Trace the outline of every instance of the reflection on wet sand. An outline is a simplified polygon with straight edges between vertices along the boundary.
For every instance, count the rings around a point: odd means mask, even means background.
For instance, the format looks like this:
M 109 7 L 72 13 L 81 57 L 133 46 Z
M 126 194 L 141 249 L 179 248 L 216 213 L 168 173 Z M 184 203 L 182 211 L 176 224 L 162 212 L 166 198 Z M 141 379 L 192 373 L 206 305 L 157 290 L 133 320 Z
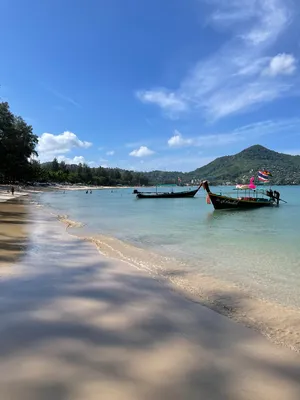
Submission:
M 27 242 L 29 223 L 28 211 L 23 201 L 17 199 L 15 200 L 11 200 L 7 202 L 0 203 L 0 267 L 7 266 L 18 261 L 23 254 L 27 246 Z

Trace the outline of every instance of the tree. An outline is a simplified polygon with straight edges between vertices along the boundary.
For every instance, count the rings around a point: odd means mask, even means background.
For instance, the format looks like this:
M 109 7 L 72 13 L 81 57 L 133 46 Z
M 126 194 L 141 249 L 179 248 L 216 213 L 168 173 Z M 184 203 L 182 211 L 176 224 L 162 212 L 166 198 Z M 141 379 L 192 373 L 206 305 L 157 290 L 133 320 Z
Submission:
M 30 158 L 33 156 L 37 156 L 37 152 L 35 150 L 38 140 L 37 136 L 33 134 L 32 127 L 25 122 L 21 117 L 15 115 L 11 112 L 7 102 L 1 102 L 0 105 L 0 174 L 3 181 L 10 181 L 23 180 L 25 176 L 29 173 L 30 165 Z
M 36 160 L 31 160 L 29 166 L 28 170 L 24 174 L 24 179 L 27 181 L 44 181 L 47 179 L 48 175 L 44 169 L 42 168 L 41 167 L 40 162 Z
M 131 183 L 133 179 L 133 175 L 132 171 L 125 170 L 123 173 L 123 174 L 122 178 L 125 184 L 131 184 Z
M 64 172 L 68 171 L 67 170 L 66 167 L 66 163 L 63 161 L 61 161 L 59 165 L 59 169 L 63 171 Z
M 84 163 L 82 169 L 82 177 L 84 182 L 87 183 L 91 183 L 91 182 L 93 178 L 91 171 L 91 169 L 88 165 Z
M 52 162 L 51 169 L 53 172 L 58 172 L 59 170 L 59 164 L 57 158 L 54 158 Z

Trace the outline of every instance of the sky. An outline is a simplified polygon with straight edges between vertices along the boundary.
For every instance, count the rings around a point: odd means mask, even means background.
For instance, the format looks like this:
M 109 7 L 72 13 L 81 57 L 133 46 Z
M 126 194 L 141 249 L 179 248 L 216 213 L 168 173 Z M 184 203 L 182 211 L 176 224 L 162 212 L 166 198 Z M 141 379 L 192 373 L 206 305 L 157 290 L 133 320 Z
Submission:
M 117 167 L 142 171 L 157 169 L 166 170 L 189 171 L 204 165 L 220 156 L 234 154 L 251 145 L 260 144 L 274 150 L 294 155 L 300 154 L 300 5 L 296 0 L 90 0 L 0 0 L 1 28 L 0 101 L 8 101 L 13 112 L 23 117 L 33 128 L 34 133 L 39 136 L 38 153 L 42 162 L 51 160 L 55 157 L 68 163 L 86 162 L 91 166 Z

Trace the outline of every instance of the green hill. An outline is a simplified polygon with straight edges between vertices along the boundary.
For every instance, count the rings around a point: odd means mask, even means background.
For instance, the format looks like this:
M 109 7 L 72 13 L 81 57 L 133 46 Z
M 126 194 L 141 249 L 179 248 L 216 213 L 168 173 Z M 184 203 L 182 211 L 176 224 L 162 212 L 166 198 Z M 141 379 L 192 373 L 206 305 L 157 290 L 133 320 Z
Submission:
M 103 185 L 113 185 L 117 184 L 134 185 L 142 185 L 171 184 L 178 183 L 178 176 L 183 184 L 197 183 L 199 181 L 206 179 L 213 185 L 225 184 L 248 183 L 251 176 L 257 176 L 258 171 L 264 169 L 270 170 L 273 176 L 271 180 L 272 184 L 300 184 L 300 156 L 293 156 L 273 151 L 259 145 L 255 145 L 244 150 L 236 155 L 220 157 L 207 165 L 190 172 L 184 173 L 176 171 L 169 172 L 165 171 L 138 172 L 123 170 L 115 168 L 91 168 L 86 165 L 66 165 L 63 162 L 59 164 L 56 159 L 49 163 L 42 164 L 40 168 L 36 165 L 38 175 L 36 180 L 44 182 L 68 182 L 77 183 L 79 182 Z
M 212 184 L 241 183 L 247 183 L 252 175 L 256 176 L 258 171 L 262 169 L 266 169 L 271 171 L 273 176 L 272 181 L 273 184 L 300 184 L 300 156 L 294 156 L 276 152 L 268 149 L 260 145 L 255 145 L 246 149 L 235 155 L 220 157 L 207 165 L 188 173 L 153 171 L 146 174 L 150 182 L 154 183 L 158 181 L 163 182 L 176 182 L 179 175 L 183 183 L 188 183 L 192 180 L 199 180 L 208 179 Z
M 248 182 L 252 174 L 256 175 L 258 170 L 265 169 L 270 170 L 273 176 L 272 181 L 273 184 L 300 184 L 300 156 L 294 156 L 276 152 L 259 145 L 254 145 L 235 155 L 218 158 L 204 167 L 199 168 L 189 174 L 209 180 L 215 183 L 224 183 L 229 182 L 233 183 L 242 182 Z

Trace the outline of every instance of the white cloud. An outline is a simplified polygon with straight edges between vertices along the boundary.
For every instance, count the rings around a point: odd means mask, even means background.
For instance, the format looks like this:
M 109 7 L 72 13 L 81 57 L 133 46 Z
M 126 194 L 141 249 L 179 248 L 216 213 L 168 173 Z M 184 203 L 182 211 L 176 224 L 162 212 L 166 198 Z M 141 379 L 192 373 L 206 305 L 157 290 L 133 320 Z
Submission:
M 139 157 L 144 157 L 149 156 L 155 153 L 147 147 L 145 146 L 140 146 L 140 148 L 138 149 L 136 149 L 129 153 L 130 156 Z
M 280 75 L 292 75 L 296 70 L 296 60 L 294 56 L 290 54 L 281 53 L 283 54 L 279 54 L 271 59 L 269 64 L 267 68 L 262 72 L 265 74 L 274 77 Z
M 185 101 L 176 94 L 172 92 L 168 91 L 164 89 L 159 90 L 139 91 L 137 92 L 137 96 L 142 102 L 147 103 L 151 103 L 155 104 L 159 106 L 166 111 L 173 112 L 181 112 L 187 110 L 187 105 Z
M 124 164 L 122 168 L 130 169 L 136 171 L 149 171 L 158 170 L 179 171 L 191 171 L 197 168 L 207 164 L 212 161 L 217 157 L 213 155 L 204 156 L 189 156 L 183 155 L 179 158 L 177 154 L 176 156 L 168 156 L 156 157 L 150 160 L 146 160 L 142 165 L 139 163 L 135 165 L 128 165 Z
M 61 134 L 56 135 L 49 133 L 43 133 L 39 139 L 37 150 L 39 154 L 39 158 L 43 161 L 47 161 L 52 159 L 56 156 L 70 151 L 75 148 L 80 148 L 85 149 L 91 147 L 92 143 L 86 141 L 82 141 L 72 132 L 67 131 Z
M 76 156 L 73 158 L 69 158 L 64 156 L 64 155 L 60 155 L 56 157 L 58 161 L 59 162 L 63 161 L 67 164 L 73 164 L 86 163 L 86 161 L 84 157 L 82 156 Z
M 227 145 L 238 141 L 243 139 L 242 133 L 238 131 L 234 131 L 229 133 L 214 134 L 210 134 L 198 136 L 193 138 L 185 139 L 179 134 L 175 135 L 168 140 L 169 147 L 178 148 L 190 146 L 207 148 L 212 147 Z
M 180 147 L 189 146 L 193 144 L 193 140 L 191 139 L 184 139 L 179 131 L 175 130 L 174 133 L 174 134 L 168 141 L 169 148 L 170 147 Z
M 107 151 L 106 154 L 107 156 L 111 156 L 115 154 L 115 151 L 113 150 L 109 151 Z
M 169 139 L 168 143 L 170 147 L 180 147 L 189 146 L 207 148 L 214 148 L 218 146 L 224 146 L 241 141 L 249 140 L 254 141 L 260 137 L 282 132 L 286 134 L 292 134 L 300 131 L 300 118 L 294 118 L 293 119 L 273 120 L 265 120 L 239 127 L 229 132 L 207 134 L 203 135 L 199 135 L 185 140 L 178 131 L 175 131 L 175 135 Z
M 281 151 L 282 153 L 295 156 L 300 156 L 300 149 L 294 149 L 292 150 L 287 150 Z
M 57 158 L 58 162 L 64 161 L 67 164 L 84 164 L 84 163 L 90 166 L 91 167 L 95 167 L 99 165 L 94 161 L 88 161 L 82 156 L 76 156 L 72 158 L 67 157 L 63 155 L 59 155 L 55 158 Z
M 269 49 L 286 29 L 290 23 L 293 10 L 285 0 L 210 0 L 209 4 L 213 7 L 209 22 L 231 32 L 231 37 L 213 54 L 201 59 L 189 70 L 176 89 L 171 91 L 166 88 L 138 91 L 138 97 L 141 101 L 156 104 L 164 110 L 172 111 L 172 115 L 188 110 L 201 111 L 207 117 L 212 120 L 243 111 L 250 110 L 255 106 L 263 104 L 288 95 L 294 86 L 287 75 L 295 72 L 295 61 L 292 55 L 280 55 L 270 58 Z M 263 71 L 269 67 L 276 78 L 272 80 Z

